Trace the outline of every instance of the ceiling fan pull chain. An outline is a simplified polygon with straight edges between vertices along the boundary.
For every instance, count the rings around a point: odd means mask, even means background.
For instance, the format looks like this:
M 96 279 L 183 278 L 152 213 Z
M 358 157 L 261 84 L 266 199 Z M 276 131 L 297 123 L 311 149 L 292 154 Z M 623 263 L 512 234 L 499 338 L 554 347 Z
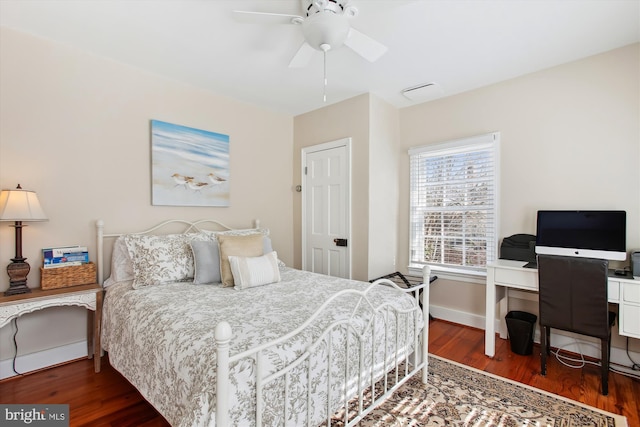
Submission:
M 325 49 L 323 53 L 324 59 L 324 83 L 323 98 L 323 102 L 326 102 L 327 96 L 326 98 L 327 81 L 326 62 L 326 58 L 327 52 Z
M 320 45 L 320 47 L 323 52 L 324 70 L 323 68 L 324 76 L 324 86 L 323 97 L 323 101 L 326 102 L 326 98 L 327 78 L 327 53 L 331 48 L 330 44 L 324 43 Z

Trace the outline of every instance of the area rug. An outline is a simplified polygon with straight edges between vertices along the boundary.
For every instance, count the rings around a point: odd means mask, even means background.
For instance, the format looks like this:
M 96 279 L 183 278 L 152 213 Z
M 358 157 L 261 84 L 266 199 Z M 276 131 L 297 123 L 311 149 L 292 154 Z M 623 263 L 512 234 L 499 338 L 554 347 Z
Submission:
M 358 426 L 366 427 L 433 426 L 513 427 L 520 426 L 559 427 L 627 427 L 626 417 L 607 412 L 552 394 L 435 356 L 430 355 L 428 384 L 422 385 L 419 372 L 360 422 Z M 339 416 L 332 421 L 332 426 L 342 425 Z

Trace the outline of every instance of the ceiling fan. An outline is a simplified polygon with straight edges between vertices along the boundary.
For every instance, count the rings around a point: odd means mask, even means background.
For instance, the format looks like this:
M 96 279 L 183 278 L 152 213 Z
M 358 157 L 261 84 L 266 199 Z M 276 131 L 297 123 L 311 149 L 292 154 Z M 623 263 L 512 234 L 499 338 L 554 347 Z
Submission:
M 325 55 L 325 62 L 327 52 L 345 45 L 364 58 L 371 62 L 376 61 L 387 51 L 387 47 L 352 27 L 349 21 L 358 15 L 358 9 L 350 4 L 349 0 L 300 0 L 302 10 L 304 16 L 274 13 L 250 11 L 233 11 L 236 18 L 243 21 L 288 24 L 300 25 L 305 39 L 300 47 L 289 63 L 289 67 L 296 68 L 307 66 L 316 51 L 322 51 Z

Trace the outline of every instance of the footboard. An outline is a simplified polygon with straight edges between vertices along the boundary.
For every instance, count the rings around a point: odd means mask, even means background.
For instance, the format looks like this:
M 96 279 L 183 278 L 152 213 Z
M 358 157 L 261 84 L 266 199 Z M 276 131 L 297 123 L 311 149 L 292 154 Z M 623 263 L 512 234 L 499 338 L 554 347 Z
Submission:
M 217 353 L 216 427 L 230 427 L 230 398 L 232 391 L 231 365 L 248 362 L 255 385 L 255 426 L 262 427 L 265 410 L 269 413 L 271 425 L 276 418 L 281 425 L 291 423 L 290 401 L 295 408 L 295 417 L 304 417 L 304 424 L 314 427 L 324 422 L 316 418 L 320 399 L 328 427 L 338 410 L 343 409 L 340 416 L 341 425 L 353 426 L 416 373 L 422 369 L 422 383 L 427 382 L 429 281 L 430 268 L 426 266 L 423 270 L 423 284 L 407 289 L 401 288 L 388 279 L 379 279 L 363 291 L 348 289 L 338 293 L 328 300 L 302 325 L 288 334 L 265 344 L 232 356 L 229 353 L 232 330 L 228 323 L 222 322 L 217 325 L 215 333 Z M 307 330 L 323 313 L 327 306 L 347 299 L 357 295 L 356 303 L 348 319 L 334 322 L 327 327 L 287 366 L 274 368 L 273 349 Z M 401 309 L 385 303 L 374 306 L 367 295 L 374 287 L 382 285 L 390 286 L 411 295 L 413 300 L 410 308 Z M 282 412 L 277 404 L 265 407 L 265 394 L 277 387 L 276 395 L 282 401 Z M 355 315 L 360 309 L 372 314 L 363 326 L 361 317 L 357 322 Z M 377 359 L 373 350 L 383 348 L 384 357 Z M 339 341 L 342 351 L 336 354 L 334 341 Z M 317 369 L 319 357 L 323 368 Z M 293 378 L 304 379 L 299 384 Z M 298 418 L 297 425 L 303 425 Z

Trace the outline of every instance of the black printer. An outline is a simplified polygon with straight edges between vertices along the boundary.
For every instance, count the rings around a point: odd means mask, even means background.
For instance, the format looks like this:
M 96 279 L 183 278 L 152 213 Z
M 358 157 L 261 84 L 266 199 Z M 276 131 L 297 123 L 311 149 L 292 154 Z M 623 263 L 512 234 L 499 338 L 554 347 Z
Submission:
M 536 235 L 524 234 L 517 234 L 503 238 L 500 248 L 500 259 L 523 261 L 532 263 L 536 263 L 536 255 L 535 251 L 536 239 Z

